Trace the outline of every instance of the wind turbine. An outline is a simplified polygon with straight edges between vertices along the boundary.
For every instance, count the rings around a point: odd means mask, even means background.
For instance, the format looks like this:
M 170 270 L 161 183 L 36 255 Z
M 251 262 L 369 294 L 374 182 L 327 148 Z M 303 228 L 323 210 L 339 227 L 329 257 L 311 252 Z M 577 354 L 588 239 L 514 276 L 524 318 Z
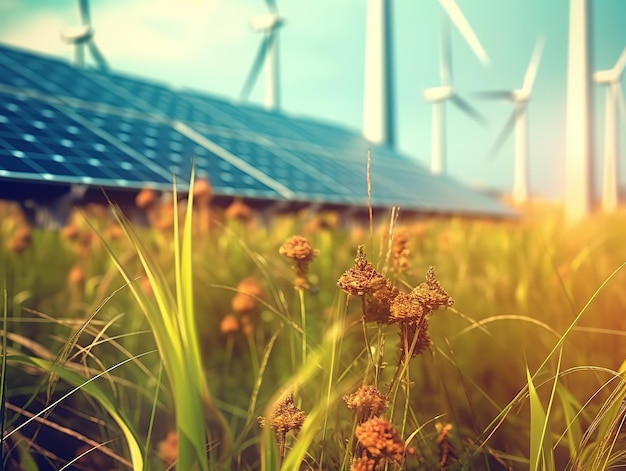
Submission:
M 263 33 L 263 38 L 255 59 L 246 79 L 240 95 L 241 100 L 247 100 L 256 81 L 260 73 L 261 68 L 265 63 L 265 107 L 269 109 L 276 109 L 280 107 L 279 65 L 278 48 L 278 29 L 284 25 L 284 18 L 279 14 L 275 0 L 265 0 L 269 10 L 269 13 L 255 18 L 249 23 L 253 31 Z
M 452 73 L 451 52 L 449 20 L 454 21 L 457 27 L 477 56 L 484 64 L 488 63 L 488 58 L 485 52 L 469 24 L 456 4 L 454 0 L 439 0 L 448 17 L 442 17 L 442 32 L 440 44 L 440 72 L 441 86 L 426 89 L 423 94 L 424 98 L 432 104 L 432 132 L 431 155 L 431 171 L 435 174 L 444 173 L 446 152 L 445 113 L 445 102 L 449 100 L 458 108 L 475 120 L 480 122 L 484 121 L 482 115 L 465 100 L 456 93 L 452 84 Z
M 85 49 L 88 48 L 93 58 L 96 62 L 99 68 L 103 71 L 108 71 L 108 65 L 104 57 L 94 42 L 94 30 L 91 23 L 89 4 L 89 0 L 79 0 L 79 8 L 81 19 L 81 25 L 66 28 L 62 31 L 61 36 L 64 41 L 75 46 L 75 64 L 80 67 L 85 67 Z
M 367 0 L 366 31 L 364 87 L 363 136 L 372 142 L 394 147 L 396 142 L 395 129 L 395 120 L 392 55 L 391 0 Z
M 484 92 L 479 95 L 486 98 L 512 101 L 514 105 L 514 110 L 500 133 L 492 150 L 493 155 L 497 152 L 511 133 L 515 128 L 515 143 L 514 178 L 512 196 L 515 203 L 519 204 L 524 203 L 528 200 L 529 192 L 529 183 L 528 168 L 529 164 L 528 151 L 528 105 L 543 51 L 544 41 L 541 39 L 537 41 L 525 74 L 522 87 L 518 89 L 500 91 Z
M 626 105 L 620 83 L 622 74 L 626 65 L 626 46 L 615 65 L 612 69 L 594 72 L 593 78 L 596 83 L 606 86 L 605 123 L 604 158 L 602 204 L 603 210 L 609 212 L 615 210 L 618 204 L 619 193 L 618 178 L 619 137 L 618 132 L 618 106 L 622 107 L 622 112 L 626 112 Z
M 570 0 L 569 21 L 568 56 L 566 109 L 565 188 L 564 203 L 566 220 L 571 223 L 581 219 L 588 215 L 591 210 L 593 190 L 592 159 L 592 129 L 590 117 L 591 110 L 590 67 L 590 53 L 589 0 Z

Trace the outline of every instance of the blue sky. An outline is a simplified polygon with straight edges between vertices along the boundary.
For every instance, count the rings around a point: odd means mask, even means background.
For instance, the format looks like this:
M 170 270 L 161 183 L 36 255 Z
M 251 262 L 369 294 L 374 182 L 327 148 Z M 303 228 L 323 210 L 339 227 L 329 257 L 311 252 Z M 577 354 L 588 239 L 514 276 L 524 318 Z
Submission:
M 568 0 L 458 0 L 458 3 L 482 43 L 492 62 L 486 68 L 479 62 L 456 29 L 452 28 L 452 54 L 455 90 L 474 104 L 489 119 L 486 125 L 477 124 L 455 108 L 447 106 L 448 173 L 470 185 L 507 190 L 511 187 L 513 175 L 513 135 L 493 160 L 485 157 L 513 108 L 509 102 L 482 102 L 472 94 L 482 90 L 520 88 L 536 39 L 542 34 L 546 43 L 529 108 L 531 193 L 539 197 L 560 198 L 563 186 Z M 90 0 L 96 42 L 114 70 L 155 79 L 177 86 L 197 89 L 223 97 L 237 99 L 260 42 L 260 36 L 249 29 L 249 20 L 268 11 L 263 0 Z M 365 0 L 276 0 L 287 22 L 280 32 L 281 92 L 282 109 L 289 114 L 316 117 L 358 130 L 362 129 L 365 16 Z M 439 34 L 441 10 L 438 0 L 394 0 L 393 9 L 396 115 L 399 149 L 428 167 L 430 158 L 431 107 L 421 96 L 425 88 L 439 85 Z M 79 24 L 77 0 L 0 0 L 0 41 L 72 60 L 74 50 L 59 39 L 63 27 Z M 626 43 L 626 0 L 591 0 L 593 49 L 592 62 L 594 71 L 613 67 Z M 595 90 L 597 167 L 598 174 L 602 147 L 604 90 Z M 263 100 L 262 76 L 249 100 L 261 104 Z M 626 116 L 621 119 L 622 156 L 626 155 Z M 621 182 L 626 181 L 626 165 L 622 165 Z

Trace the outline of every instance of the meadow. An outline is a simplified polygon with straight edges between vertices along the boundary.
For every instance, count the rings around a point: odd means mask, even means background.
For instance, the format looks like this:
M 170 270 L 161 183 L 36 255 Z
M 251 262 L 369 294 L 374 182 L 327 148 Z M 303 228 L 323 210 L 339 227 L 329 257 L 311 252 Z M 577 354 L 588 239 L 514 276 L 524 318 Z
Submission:
M 0 221 L 2 300 L 2 463 L 7 470 L 81 469 L 184 470 L 381 470 L 385 469 L 598 470 L 626 465 L 623 423 L 626 407 L 624 336 L 626 332 L 626 211 L 594 216 L 573 226 L 564 224 L 559 206 L 535 203 L 521 209 L 519 218 L 507 220 L 452 217 L 416 217 L 393 211 L 346 223 L 335 212 L 284 214 L 263 222 L 241 202 L 225 211 L 211 205 L 208 196 L 200 191 L 177 206 L 146 207 L 151 226 L 132 225 L 118 208 L 93 205 L 76 210 L 67 225 L 58 231 L 26 227 L 15 205 L 2 203 Z

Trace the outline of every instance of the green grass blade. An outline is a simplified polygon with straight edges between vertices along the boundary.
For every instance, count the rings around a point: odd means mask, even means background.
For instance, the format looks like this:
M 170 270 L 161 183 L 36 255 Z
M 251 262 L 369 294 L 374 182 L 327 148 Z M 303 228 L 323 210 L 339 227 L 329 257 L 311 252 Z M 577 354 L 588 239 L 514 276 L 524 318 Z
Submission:
M 530 405 L 530 469 L 534 471 L 552 471 L 555 469 L 554 462 L 554 457 L 550 440 L 550 430 L 547 416 L 533 382 L 530 371 L 526 368 Z

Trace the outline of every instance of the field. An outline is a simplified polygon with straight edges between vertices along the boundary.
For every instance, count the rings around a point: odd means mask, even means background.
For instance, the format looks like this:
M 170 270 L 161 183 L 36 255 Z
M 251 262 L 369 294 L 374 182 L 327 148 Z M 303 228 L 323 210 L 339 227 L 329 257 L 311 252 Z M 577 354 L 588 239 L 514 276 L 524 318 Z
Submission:
M 374 220 L 345 223 L 334 213 L 279 215 L 263 223 L 245 206 L 225 212 L 212 207 L 199 193 L 194 201 L 152 210 L 150 228 L 130 224 L 115 207 L 90 206 L 76 211 L 62 231 L 26 228 L 14 205 L 2 204 L 0 219 L 2 310 L 2 460 L 6 470 L 84 469 L 275 470 L 490 469 L 597 470 L 626 465 L 624 452 L 626 297 L 626 212 L 595 216 L 576 225 L 564 225 L 558 206 L 534 204 L 522 209 L 519 219 L 410 218 L 402 213 L 376 214 Z

